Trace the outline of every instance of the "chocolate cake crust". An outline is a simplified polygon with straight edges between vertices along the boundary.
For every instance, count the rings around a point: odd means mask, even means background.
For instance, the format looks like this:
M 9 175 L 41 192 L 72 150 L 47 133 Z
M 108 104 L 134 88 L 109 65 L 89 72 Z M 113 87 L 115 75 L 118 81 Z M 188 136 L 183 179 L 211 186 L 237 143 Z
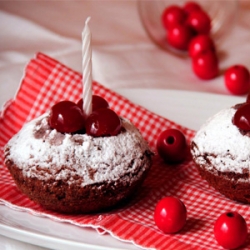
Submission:
M 51 179 L 49 180 L 41 180 L 35 177 L 31 178 L 23 175 L 22 170 L 16 166 L 9 160 L 5 162 L 18 188 L 32 200 L 45 208 L 59 212 L 66 213 L 91 213 L 106 210 L 115 206 L 122 202 L 122 201 L 131 197 L 141 185 L 150 169 L 148 167 L 145 172 L 144 168 L 151 165 L 151 157 L 146 151 L 142 161 L 142 167 L 138 168 L 138 172 L 128 175 L 121 176 L 119 180 L 92 184 L 85 186 L 77 185 L 77 183 L 69 184 L 60 180 Z
M 249 173 L 247 172 L 241 174 L 233 172 L 222 172 L 215 169 L 217 168 L 213 168 L 213 170 L 207 170 L 208 168 L 211 169 L 211 166 L 209 161 L 203 165 L 197 164 L 198 163 L 195 164 L 198 171 L 201 177 L 208 182 L 209 185 L 224 195 L 229 199 L 244 203 L 250 204 L 250 182 Z M 195 147 L 195 143 L 191 143 L 191 150 Z

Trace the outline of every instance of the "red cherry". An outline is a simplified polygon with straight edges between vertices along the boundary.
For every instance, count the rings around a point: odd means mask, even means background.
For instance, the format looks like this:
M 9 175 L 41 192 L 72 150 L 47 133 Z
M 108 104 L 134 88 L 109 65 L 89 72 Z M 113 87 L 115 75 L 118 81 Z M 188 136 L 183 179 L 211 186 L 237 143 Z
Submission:
M 175 48 L 181 50 L 187 50 L 190 42 L 194 35 L 194 34 L 191 28 L 185 25 L 176 24 L 169 29 L 167 33 L 167 40 L 170 45 Z
M 199 34 L 209 34 L 209 33 L 211 29 L 211 20 L 207 13 L 201 10 L 197 11 L 194 11 L 190 13 L 187 19 L 186 23 L 191 27 Z
M 180 162 L 185 158 L 187 149 L 187 144 L 186 139 L 183 133 L 180 131 L 176 129 L 168 129 L 163 131 L 160 135 L 157 140 L 156 147 L 159 154 L 166 162 L 171 163 L 176 163 Z
M 246 103 L 250 103 L 250 92 L 249 92 L 246 99 Z
M 202 10 L 201 6 L 197 3 L 195 2 L 189 1 L 191 2 L 186 2 L 183 8 L 186 13 L 189 14 L 194 11 Z
M 113 110 L 106 108 L 102 108 L 94 111 L 87 117 L 86 122 L 86 132 L 87 134 L 95 137 L 104 136 L 113 136 L 118 134 L 121 130 L 122 126 L 121 121 L 119 117 Z
M 227 249 L 235 249 L 243 245 L 246 241 L 248 232 L 247 225 L 245 220 L 239 213 L 235 212 L 227 212 L 222 214 L 221 214 L 216 221 L 214 227 L 214 231 L 215 239 L 217 240 L 218 244 Z
M 184 10 L 180 7 L 175 5 L 172 5 L 166 8 L 165 9 L 162 14 L 162 20 L 163 26 L 167 29 L 171 28 L 173 25 L 178 24 L 182 24 L 185 22 L 186 18 L 186 14 Z
M 159 229 L 165 233 L 175 233 L 181 230 L 184 226 L 186 222 L 187 215 L 187 211 L 185 206 L 183 202 L 179 199 L 178 198 L 169 196 L 162 199 L 158 202 L 155 208 L 154 215 L 154 219 L 156 224 Z
M 192 58 L 192 67 L 195 74 L 200 78 L 206 80 L 215 78 L 219 73 L 219 65 L 218 59 L 215 53 L 211 51 L 205 51 Z
M 109 104 L 108 103 L 105 99 L 100 96 L 96 95 L 93 95 L 92 98 L 92 111 L 94 111 L 101 108 L 109 108 Z M 83 99 L 80 99 L 77 103 L 78 106 L 82 109 L 83 109 Z
M 191 40 L 191 41 L 189 45 L 189 53 L 190 57 L 194 57 L 203 52 L 210 50 L 214 52 L 215 52 L 215 46 L 213 41 L 210 37 L 209 35 L 199 35 L 195 37 Z
M 248 93 L 250 89 L 250 75 L 248 69 L 242 65 L 234 65 L 226 70 L 224 77 L 225 84 L 228 90 L 233 94 L 238 95 L 242 95 Z
M 246 103 L 239 107 L 235 113 L 233 119 L 233 124 L 239 128 L 240 129 L 246 131 L 250 131 L 250 103 Z
M 49 119 L 49 123 L 50 127 L 55 129 L 60 132 L 65 133 L 72 133 L 84 129 L 84 120 L 82 110 L 74 103 L 70 101 L 62 101 L 52 106 L 51 111 Z

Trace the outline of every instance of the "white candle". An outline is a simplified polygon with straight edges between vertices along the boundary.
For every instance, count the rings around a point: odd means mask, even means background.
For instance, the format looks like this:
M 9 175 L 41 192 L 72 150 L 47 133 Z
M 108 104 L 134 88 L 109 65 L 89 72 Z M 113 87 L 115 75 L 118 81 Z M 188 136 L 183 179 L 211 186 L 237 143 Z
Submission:
M 82 33 L 82 70 L 83 96 L 83 110 L 86 115 L 89 115 L 92 111 L 92 58 L 91 37 L 91 33 L 88 24 L 89 20 L 90 22 L 90 17 L 88 17 L 85 22 L 85 26 Z

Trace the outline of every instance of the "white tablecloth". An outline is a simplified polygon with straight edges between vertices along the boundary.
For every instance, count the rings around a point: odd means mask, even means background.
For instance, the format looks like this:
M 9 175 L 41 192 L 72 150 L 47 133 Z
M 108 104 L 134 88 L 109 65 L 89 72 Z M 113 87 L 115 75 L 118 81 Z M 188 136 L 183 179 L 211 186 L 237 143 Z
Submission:
M 92 33 L 93 65 L 93 78 L 109 88 L 160 88 L 218 93 L 230 95 L 224 85 L 223 70 L 234 64 L 244 64 L 250 71 L 250 1 L 239 1 L 239 13 L 236 26 L 219 46 L 220 66 L 221 72 L 220 76 L 212 80 L 204 81 L 197 78 L 192 71 L 189 58 L 180 58 L 160 49 L 148 37 L 143 27 L 138 14 L 137 4 L 136 0 L 124 1 L 126 0 L 112 1 L 99 0 L 101 1 L 0 1 L 0 107 L 6 101 L 13 97 L 17 89 L 23 74 L 23 69 L 30 59 L 39 51 L 51 56 L 81 73 L 81 34 L 87 17 L 91 16 L 90 26 Z M 33 249 L 31 245 L 27 248 L 23 243 L 17 243 L 0 235 L 0 245 L 4 244 L 3 249 Z

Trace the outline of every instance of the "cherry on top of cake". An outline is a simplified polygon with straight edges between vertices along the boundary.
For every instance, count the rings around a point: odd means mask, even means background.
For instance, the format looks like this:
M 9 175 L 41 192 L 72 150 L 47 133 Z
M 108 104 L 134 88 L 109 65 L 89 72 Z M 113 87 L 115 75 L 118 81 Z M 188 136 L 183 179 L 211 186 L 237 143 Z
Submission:
M 238 127 L 241 131 L 247 132 L 250 131 L 250 93 L 249 93 L 246 99 L 246 102 L 241 104 L 237 105 L 236 106 L 237 111 L 235 113 L 232 120 L 233 124 Z
M 92 113 L 88 116 L 84 113 L 83 106 L 83 99 L 81 99 L 76 103 L 69 101 L 61 101 L 52 106 L 49 118 L 49 124 L 51 128 L 55 129 L 59 132 L 64 133 L 85 133 L 94 137 L 107 136 L 114 136 L 120 133 L 122 129 L 122 124 L 120 118 L 114 111 L 110 109 L 107 101 L 103 98 L 94 94 L 92 97 Z

